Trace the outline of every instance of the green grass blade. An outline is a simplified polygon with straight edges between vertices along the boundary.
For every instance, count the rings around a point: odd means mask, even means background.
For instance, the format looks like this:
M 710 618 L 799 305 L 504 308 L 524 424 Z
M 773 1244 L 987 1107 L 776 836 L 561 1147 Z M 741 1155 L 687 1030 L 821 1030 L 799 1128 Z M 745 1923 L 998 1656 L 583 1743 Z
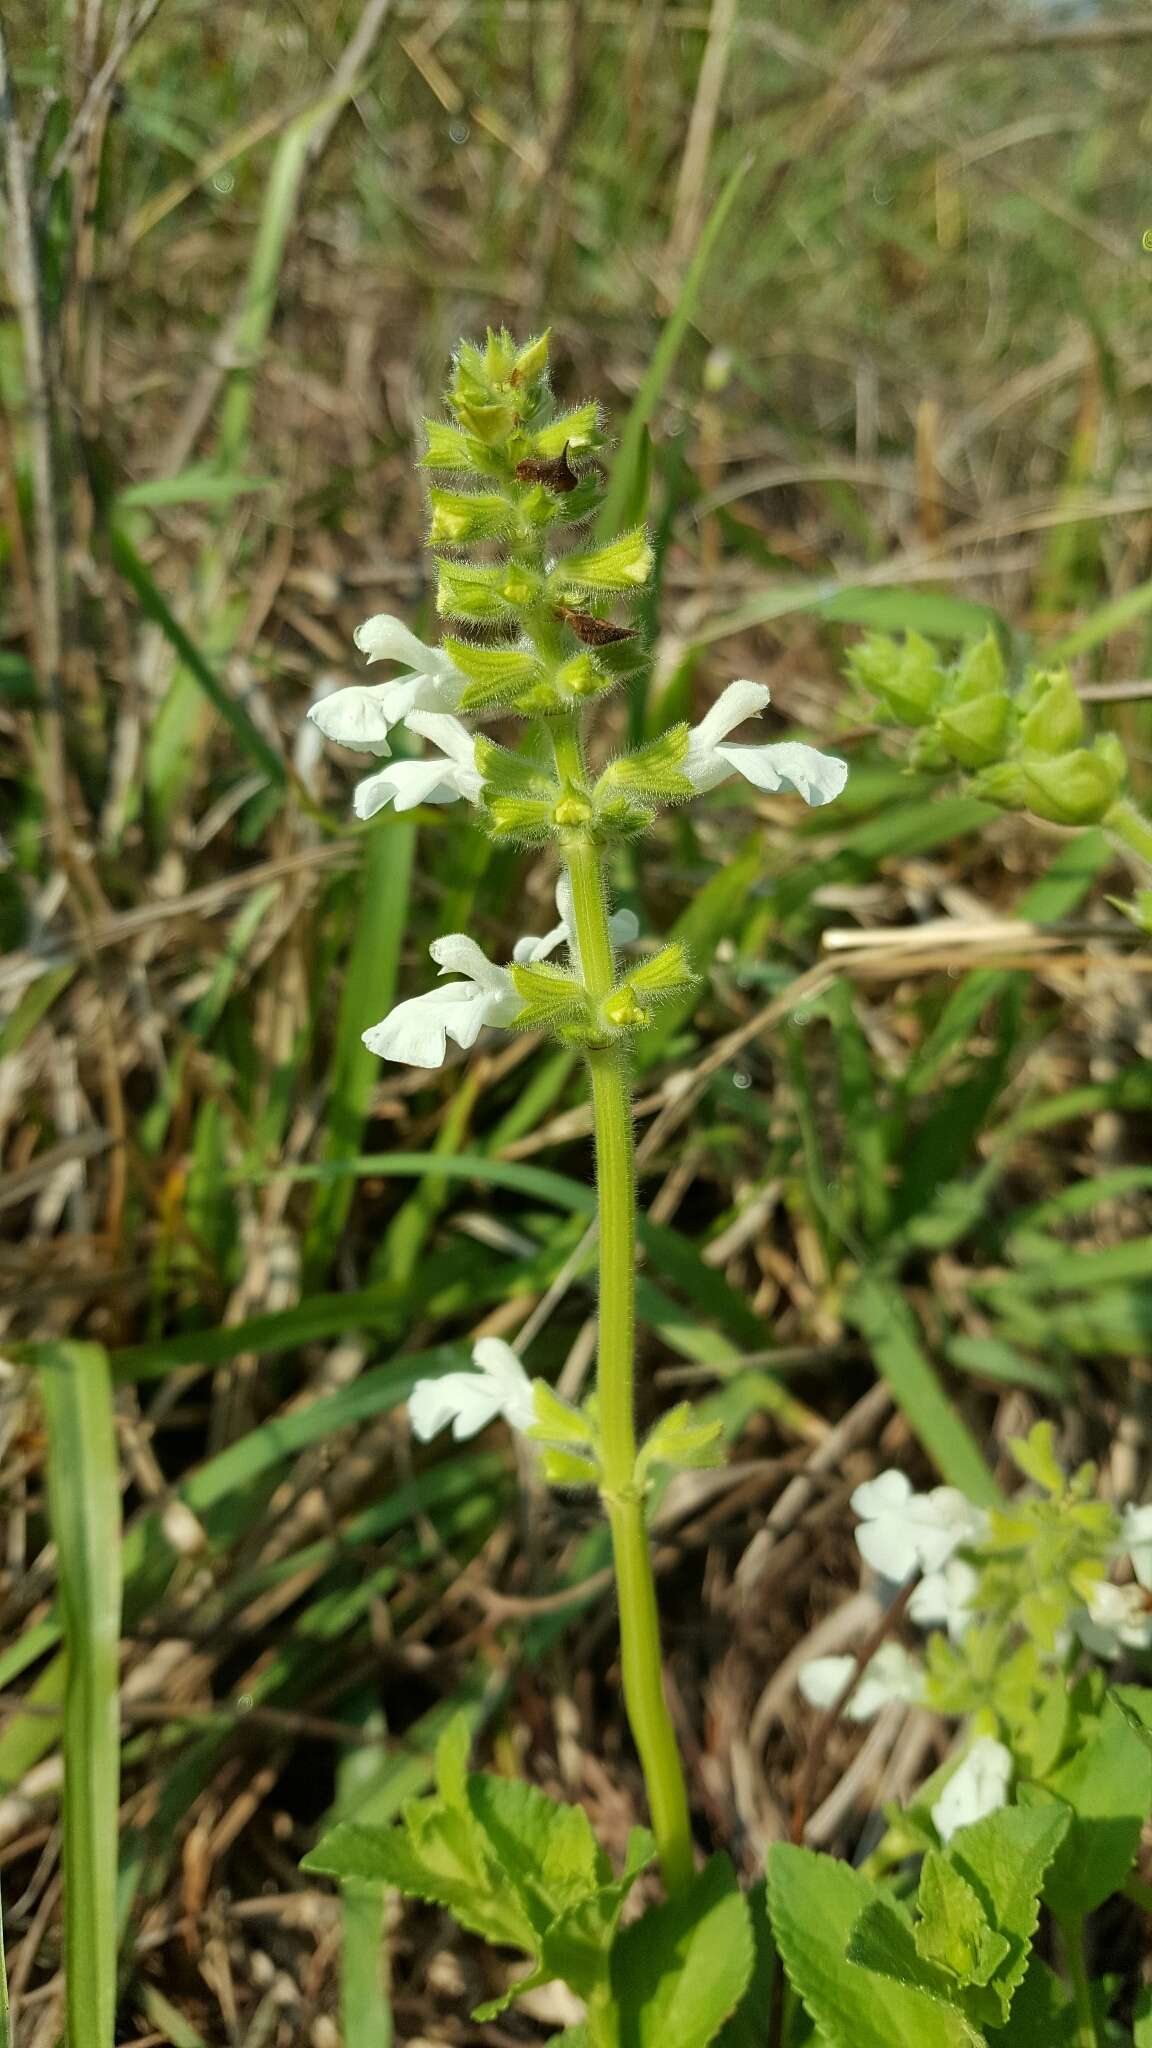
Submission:
M 3 1939 L 2 1912 L 0 1912 L 0 2048 L 10 2048 L 11 2037 L 10 2028 L 10 2016 L 6 1964 Z
M 109 537 L 114 564 L 135 593 L 146 616 L 158 627 L 200 689 L 232 730 L 242 748 L 274 784 L 285 784 L 288 778 L 285 763 L 255 725 L 241 704 L 232 696 L 165 601 L 149 571 L 120 525 L 111 525 Z
M 948 1397 L 922 1347 L 913 1315 L 897 1284 L 880 1274 L 862 1274 L 844 1306 L 847 1317 L 870 1344 L 876 1365 L 887 1380 L 896 1401 L 945 1480 L 982 1506 L 999 1504 L 1000 1492 L 976 1439 Z
M 409 904 L 409 886 L 417 828 L 405 824 L 368 836 L 362 880 L 356 877 L 351 885 L 359 891 L 354 935 L 339 1013 L 328 1103 L 324 1162 L 330 1167 L 340 1167 L 357 1153 L 381 1062 L 362 1043 L 362 1032 L 383 1017 L 393 1003 Z M 338 1178 L 318 1191 L 312 1211 L 305 1252 L 305 1270 L 314 1277 L 325 1269 L 348 1216 L 354 1188 L 352 1180 Z
M 705 272 L 751 161 L 747 159 L 731 173 L 709 217 L 683 281 L 677 303 L 664 328 L 625 424 L 596 530 L 601 537 L 611 537 L 617 530 L 644 517 L 649 479 L 648 427 L 671 372 L 695 307 Z
M 104 1347 L 72 1341 L 39 1347 L 37 1361 L 48 1434 L 48 1489 L 68 1662 L 63 1731 L 64 1933 L 68 2048 L 112 2048 L 117 1990 L 117 1825 L 119 1790 L 118 1656 L 121 1609 L 120 1493 L 109 1362 Z
M 391 2048 L 395 2038 L 390 2001 L 386 1988 L 385 1897 L 379 1887 L 348 1882 L 341 1885 L 343 1936 L 341 1971 L 341 2017 L 343 2025 L 343 2048 Z M 337 1802 L 354 1810 L 360 1792 L 368 1789 L 379 1778 L 379 1764 L 371 1749 L 351 1750 L 340 1766 L 337 1776 Z M 383 1729 L 382 1718 L 377 1712 L 366 1725 Z

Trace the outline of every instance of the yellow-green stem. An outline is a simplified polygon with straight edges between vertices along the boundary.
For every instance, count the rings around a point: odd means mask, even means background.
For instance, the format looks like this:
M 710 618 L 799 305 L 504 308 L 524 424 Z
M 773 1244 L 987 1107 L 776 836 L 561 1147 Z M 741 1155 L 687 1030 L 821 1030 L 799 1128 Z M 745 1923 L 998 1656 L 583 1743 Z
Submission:
M 644 1774 L 663 1877 L 670 1894 L 682 1889 L 692 1877 L 693 1859 L 686 1786 L 664 1688 L 658 1607 L 642 1496 L 635 1484 L 634 1360 L 636 1205 L 630 1072 L 625 1052 L 613 1046 L 587 1054 L 595 1130 L 599 1216 L 599 1307 L 598 1388 L 604 1499 L 612 1536 L 620 1619 L 624 1702 Z M 616 980 L 601 857 L 590 838 L 573 835 L 562 848 L 572 891 L 575 947 L 583 980 L 595 1003 L 609 994 Z M 557 771 L 569 782 L 583 778 L 583 760 L 575 723 L 554 731 Z

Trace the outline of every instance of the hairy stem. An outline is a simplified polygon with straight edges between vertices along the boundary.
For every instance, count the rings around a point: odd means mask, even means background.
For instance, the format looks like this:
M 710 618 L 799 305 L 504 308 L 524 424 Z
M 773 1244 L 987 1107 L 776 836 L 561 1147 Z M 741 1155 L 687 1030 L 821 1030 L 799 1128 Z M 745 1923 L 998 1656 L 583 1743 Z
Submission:
M 630 1071 L 623 1051 L 590 1049 L 587 1060 L 594 1116 L 599 1214 L 599 1333 L 598 1388 L 605 1505 L 611 1529 L 618 1593 L 624 1699 L 645 1780 L 664 1881 L 670 1894 L 686 1886 L 693 1872 L 692 1841 L 684 1776 L 664 1689 L 658 1608 L 642 1497 L 635 1485 L 634 1357 L 636 1204 Z M 572 892 L 575 948 L 584 982 L 594 1002 L 610 994 L 616 980 L 601 857 L 591 840 L 573 835 L 563 849 Z M 575 723 L 554 732 L 557 767 L 562 777 L 575 781 L 584 769 Z

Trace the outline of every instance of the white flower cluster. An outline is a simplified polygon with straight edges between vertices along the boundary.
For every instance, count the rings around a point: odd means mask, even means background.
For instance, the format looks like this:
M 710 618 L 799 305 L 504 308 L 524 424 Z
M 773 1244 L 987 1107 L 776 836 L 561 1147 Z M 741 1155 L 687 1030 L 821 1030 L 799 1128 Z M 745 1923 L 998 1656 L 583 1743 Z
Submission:
M 366 821 L 390 803 L 400 812 L 428 803 L 477 802 L 483 786 L 472 732 L 456 715 L 467 681 L 443 650 L 427 646 L 393 616 L 381 614 L 367 620 L 355 633 L 356 644 L 370 662 L 386 660 L 405 665 L 409 674 L 382 683 L 341 688 L 315 701 L 307 714 L 327 739 L 351 749 L 374 754 L 390 763 L 358 784 L 353 799 L 356 815 Z M 465 977 L 401 1003 L 362 1036 L 369 1049 L 387 1059 L 430 1068 L 443 1064 L 449 1038 L 463 1049 L 473 1046 L 483 1027 L 508 1027 L 520 1006 L 508 969 L 490 962 L 475 941 L 460 933 L 438 939 L 429 950 L 441 972 Z M 727 736 L 747 718 L 762 711 L 770 699 L 766 687 L 739 680 L 730 685 L 691 734 L 683 771 L 697 792 L 708 791 L 735 773 L 765 792 L 793 791 L 814 807 L 831 802 L 845 787 L 847 764 L 798 742 L 733 746 Z M 561 944 L 572 945 L 569 908 L 560 897 L 561 923 L 543 939 L 520 940 L 513 955 L 519 963 L 544 959 Z M 389 734 L 400 723 L 430 742 L 434 751 L 423 759 L 390 759 Z M 617 943 L 626 943 L 637 934 L 629 913 L 621 913 L 613 924 Z
M 859 1519 L 855 1542 L 863 1558 L 893 1592 L 919 1574 L 905 1612 L 923 1630 L 942 1629 L 958 1641 L 973 1620 L 978 1572 L 958 1551 L 981 1543 L 989 1525 L 987 1511 L 972 1504 L 961 1491 L 945 1485 L 918 1495 L 904 1473 L 889 1469 L 856 1489 L 850 1502 Z M 1114 1659 L 1125 1649 L 1152 1649 L 1152 1507 L 1126 1507 L 1116 1557 L 1129 1557 L 1136 1582 L 1121 1586 L 1104 1581 L 1094 1588 L 1085 1609 L 1074 1620 L 1075 1635 L 1093 1654 Z M 1007 1802 L 1012 1776 L 1012 1757 L 1006 1746 L 989 1736 L 980 1736 L 969 1745 L 930 1812 L 942 1840 Z M 846 1718 L 866 1722 L 892 1701 L 915 1705 L 924 1698 L 923 1670 L 918 1659 L 898 1642 L 885 1641 L 869 1661 L 845 1706 Z M 809 1661 L 798 1673 L 799 1689 L 810 1703 L 824 1710 L 834 1704 L 856 1670 L 856 1657 L 834 1654 Z

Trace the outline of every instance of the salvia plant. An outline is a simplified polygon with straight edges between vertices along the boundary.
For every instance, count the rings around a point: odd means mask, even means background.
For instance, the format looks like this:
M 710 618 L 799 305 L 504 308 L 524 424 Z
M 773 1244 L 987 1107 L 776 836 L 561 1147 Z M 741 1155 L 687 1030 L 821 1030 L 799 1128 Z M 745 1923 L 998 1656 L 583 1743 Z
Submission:
M 676 806 L 733 777 L 822 806 L 843 790 L 846 764 L 800 743 L 732 737 L 769 702 L 759 683 L 733 681 L 698 725 L 678 724 L 601 765 L 589 729 L 602 702 L 643 667 L 634 617 L 653 570 L 645 528 L 589 538 L 605 492 L 597 405 L 557 413 L 548 382 L 548 342 L 492 334 L 457 353 L 443 420 L 428 422 L 425 456 L 440 611 L 453 629 L 433 648 L 389 615 L 369 619 L 356 636 L 360 651 L 405 673 L 327 694 L 310 711 L 324 736 L 379 762 L 354 793 L 357 816 L 459 801 L 494 842 L 556 850 L 557 923 L 498 964 L 467 934 L 444 935 L 430 949 L 441 979 L 365 1030 L 365 1043 L 384 1058 L 433 1069 L 488 1030 L 544 1032 L 583 1055 L 595 1129 L 599 1240 L 598 1365 L 594 1391 L 581 1406 L 562 1398 L 501 1339 L 478 1340 L 469 1367 L 417 1382 L 409 1406 L 415 1436 L 467 1438 L 501 1418 L 535 1448 L 546 1482 L 597 1492 L 610 1529 L 618 1601 L 623 1695 L 651 1818 L 613 1864 L 580 1805 L 555 1803 L 526 1780 L 469 1769 L 470 1729 L 458 1719 L 442 1737 L 432 1792 L 411 1802 L 395 1828 L 341 1823 L 309 1856 L 309 1868 L 432 1903 L 514 1959 L 503 1994 L 473 2015 L 489 2022 L 529 1989 L 560 1980 L 584 2009 L 556 2048 L 944 2048 L 1152 2045 L 1152 2011 L 1115 2018 L 1116 1976 L 1089 1977 L 1084 1920 L 1116 1892 L 1149 1903 L 1132 1866 L 1152 1794 L 1152 1693 L 1115 1679 L 1149 1650 L 1152 1510 L 1102 1505 L 1090 1466 L 1066 1478 L 1044 1427 L 1014 1449 L 1023 1482 L 1017 1497 L 989 1510 L 948 1487 L 918 1495 L 903 1472 L 884 1472 L 855 1493 L 859 1546 L 891 1628 L 875 1655 L 815 1661 L 800 1676 L 810 1701 L 860 1720 L 892 1700 L 929 1706 L 958 1725 L 953 1753 L 907 1809 L 887 1814 L 860 1869 L 785 1843 L 768 1851 L 766 1877 L 745 1892 L 724 1852 L 705 1858 L 693 1832 L 685 1776 L 665 1692 L 646 1506 L 659 1471 L 719 1461 L 721 1425 L 682 1403 L 639 1442 L 634 1417 L 636 1203 L 631 1096 L 632 1051 L 660 1005 L 692 988 L 693 967 L 682 946 L 641 943 L 635 917 L 611 907 L 607 880 L 620 848 Z M 995 643 L 971 650 L 948 676 L 926 643 L 865 642 L 855 668 L 895 715 L 918 728 L 921 758 L 975 773 L 986 793 L 1067 823 L 1097 820 L 1137 838 L 1113 746 L 1086 746 L 1059 679 L 1035 677 L 1011 700 Z M 514 716 L 523 723 L 517 745 L 499 745 L 477 727 Z M 423 755 L 390 751 L 397 726 L 427 743 Z M 923 1657 L 900 1640 L 913 1628 L 926 1636 Z

